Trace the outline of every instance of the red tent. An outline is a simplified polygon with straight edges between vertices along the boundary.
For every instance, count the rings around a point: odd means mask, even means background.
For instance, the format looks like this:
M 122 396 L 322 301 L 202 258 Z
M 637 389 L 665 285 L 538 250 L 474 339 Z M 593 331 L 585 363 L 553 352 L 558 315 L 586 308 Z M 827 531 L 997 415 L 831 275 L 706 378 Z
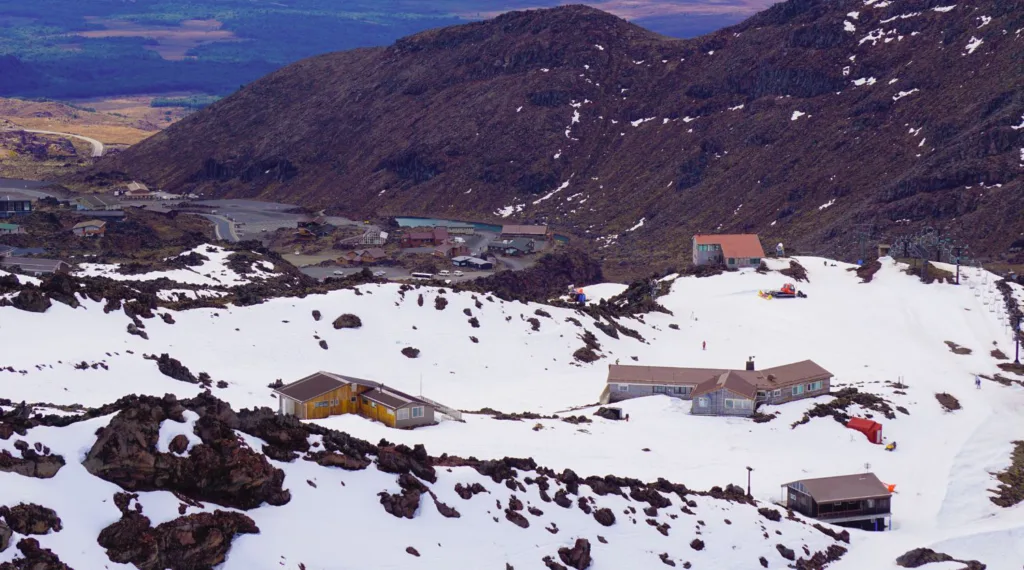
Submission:
M 872 443 L 878 444 L 882 444 L 882 425 L 877 422 L 863 418 L 852 417 L 846 425 L 847 428 L 862 432 Z

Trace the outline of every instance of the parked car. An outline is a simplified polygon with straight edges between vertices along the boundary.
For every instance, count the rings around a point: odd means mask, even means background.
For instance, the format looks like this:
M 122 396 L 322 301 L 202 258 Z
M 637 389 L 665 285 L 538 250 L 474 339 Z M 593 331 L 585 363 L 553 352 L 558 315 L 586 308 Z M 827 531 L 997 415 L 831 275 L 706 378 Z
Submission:
M 441 270 L 438 274 L 438 275 L 443 277 L 452 275 L 450 274 L 452 273 L 448 270 Z
M 464 272 L 460 270 L 455 270 L 453 273 L 453 275 L 457 277 L 461 277 L 464 276 Z
M 386 272 L 382 270 L 380 270 L 373 273 L 374 276 L 380 278 L 378 277 L 382 277 L 386 276 Z
M 340 270 L 334 270 L 333 273 L 335 275 L 342 276 L 345 274 L 344 271 Z

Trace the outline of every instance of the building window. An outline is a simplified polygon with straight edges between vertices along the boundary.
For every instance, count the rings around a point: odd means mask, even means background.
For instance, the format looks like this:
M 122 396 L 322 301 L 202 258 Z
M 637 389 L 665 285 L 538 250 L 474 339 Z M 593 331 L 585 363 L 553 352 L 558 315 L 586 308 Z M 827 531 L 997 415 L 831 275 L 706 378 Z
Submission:
M 397 410 L 397 419 L 400 420 L 408 420 L 409 418 L 409 410 L 407 409 L 401 409 Z
M 823 384 L 822 381 L 817 381 L 807 385 L 807 391 L 814 391 L 822 389 Z
M 804 386 L 802 385 L 792 386 L 791 392 L 793 396 L 797 396 L 802 394 L 804 390 Z
M 628 392 L 629 388 L 630 387 L 626 384 L 622 384 L 618 385 L 618 391 L 623 392 Z
M 350 398 L 350 402 L 352 403 L 356 403 L 357 399 L 355 396 L 353 396 Z
M 424 415 L 424 409 L 422 406 L 418 406 L 411 409 L 413 418 L 422 418 Z
M 758 391 L 757 393 L 757 397 L 760 398 L 765 398 L 767 395 L 768 394 L 764 391 Z
M 653 392 L 656 393 L 666 393 L 666 387 L 664 386 L 653 386 Z
M 736 259 L 734 258 L 728 258 L 728 264 L 731 265 L 735 265 L 736 263 Z
M 319 401 L 321 402 L 317 402 L 314 404 L 314 408 L 323 408 L 328 407 L 330 406 L 330 402 L 326 401 Z
M 760 259 L 755 257 L 756 258 L 750 258 L 749 263 L 752 265 L 759 265 L 760 261 Z
M 376 409 L 377 408 L 377 404 L 374 402 L 370 402 L 370 406 L 372 409 Z
M 867 502 L 867 508 L 871 509 L 875 507 L 875 500 L 873 499 L 867 499 L 866 504 Z
M 751 404 L 750 400 L 742 399 L 725 399 L 725 409 L 751 409 Z
M 777 389 L 772 392 L 773 397 L 780 397 L 781 395 L 781 389 Z
M 699 397 L 698 400 L 698 406 L 702 408 L 704 408 L 708 407 L 709 403 L 709 399 L 706 397 Z

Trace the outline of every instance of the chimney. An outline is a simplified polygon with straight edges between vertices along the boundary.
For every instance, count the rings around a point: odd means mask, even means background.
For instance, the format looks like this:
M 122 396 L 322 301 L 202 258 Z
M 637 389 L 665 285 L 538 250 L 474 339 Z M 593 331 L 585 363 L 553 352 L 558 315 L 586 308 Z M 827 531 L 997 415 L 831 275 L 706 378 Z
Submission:
M 755 366 L 754 357 L 748 357 L 748 359 L 746 363 L 746 370 L 749 371 L 753 371 L 755 370 Z

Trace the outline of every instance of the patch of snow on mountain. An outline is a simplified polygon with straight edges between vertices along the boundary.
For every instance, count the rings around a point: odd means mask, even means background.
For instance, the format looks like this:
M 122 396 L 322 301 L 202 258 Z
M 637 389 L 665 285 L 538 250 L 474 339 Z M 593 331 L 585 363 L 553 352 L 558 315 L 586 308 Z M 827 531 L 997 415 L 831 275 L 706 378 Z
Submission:
M 919 92 L 919 88 L 915 88 L 908 91 L 902 91 L 893 96 L 892 98 L 894 102 L 913 94 Z
M 978 18 L 981 22 L 978 26 L 978 28 L 980 28 L 984 27 L 989 24 L 992 20 L 992 17 L 983 15 Z
M 503 218 L 507 218 L 513 214 L 521 212 L 525 208 L 525 204 L 513 204 L 508 206 L 500 208 L 494 212 L 494 214 Z
M 847 13 L 847 17 L 852 18 L 850 19 L 857 20 L 859 17 L 860 13 L 856 11 L 852 11 L 852 12 Z
M 630 124 L 634 127 L 639 127 L 641 124 L 655 120 L 656 117 L 651 117 L 647 118 L 641 119 L 630 121 Z
M 626 230 L 624 231 L 629 232 L 631 232 L 636 230 L 642 227 L 645 223 L 645 218 L 641 218 L 637 223 Z
M 567 180 L 558 187 L 542 197 L 532 203 L 536 205 L 549 199 L 556 194 L 568 188 L 570 182 L 573 175 L 571 175 L 569 180 Z
M 972 54 L 984 43 L 983 40 L 973 36 L 965 47 L 967 54 Z
M 949 6 L 937 6 L 932 9 L 936 12 L 944 13 L 949 12 L 956 8 L 956 5 L 951 5 Z
M 801 111 L 795 110 L 792 115 L 791 117 L 791 121 L 795 121 L 802 117 L 806 115 L 807 114 Z
M 86 263 L 80 264 L 78 274 L 89 277 L 105 277 L 119 281 L 153 281 L 164 278 L 179 283 L 202 286 L 211 286 L 215 285 L 232 286 L 244 284 L 275 276 L 262 261 L 251 264 L 251 273 L 244 275 L 236 272 L 228 266 L 228 260 L 233 252 L 219 246 L 205 244 L 180 254 L 184 256 L 194 252 L 207 258 L 197 266 L 138 274 L 124 274 L 118 272 L 120 264 L 104 264 Z
M 836 199 L 834 198 L 829 201 L 819 206 L 818 209 L 819 211 L 823 211 L 834 205 Z
M 847 20 L 848 21 L 844 21 L 844 31 L 849 32 L 851 33 L 856 32 L 856 28 L 853 23 Z
M 871 77 L 867 78 L 860 78 L 852 81 L 853 85 L 860 86 L 867 85 L 869 86 L 874 85 L 877 81 L 876 77 Z

